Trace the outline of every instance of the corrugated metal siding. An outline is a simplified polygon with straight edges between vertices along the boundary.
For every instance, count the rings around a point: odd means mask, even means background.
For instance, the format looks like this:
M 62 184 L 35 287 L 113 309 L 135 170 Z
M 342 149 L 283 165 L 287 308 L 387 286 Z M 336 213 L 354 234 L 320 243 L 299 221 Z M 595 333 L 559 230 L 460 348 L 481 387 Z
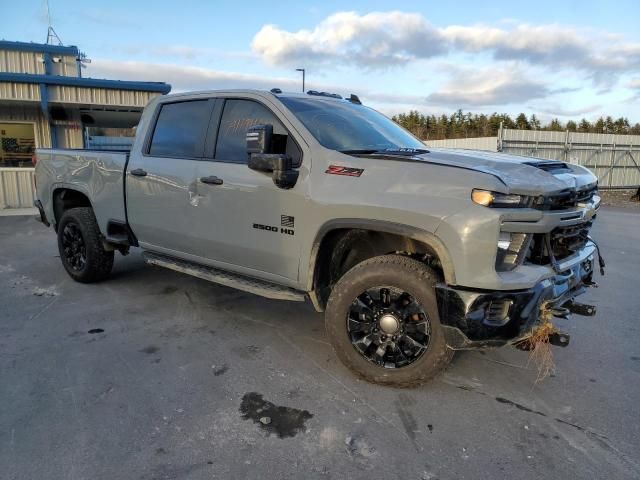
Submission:
M 86 149 L 107 150 L 131 150 L 135 137 L 116 137 L 91 135 L 87 138 L 87 142 Z
M 49 103 L 89 104 L 96 105 L 113 106 L 144 107 L 153 98 L 159 95 L 158 93 L 139 91 L 97 88 L 89 88 L 69 86 L 48 86 Z M 8 82 L 0 82 L 0 100 L 36 101 L 40 102 L 40 94 L 39 85 L 35 84 Z
M 67 86 L 51 86 L 49 89 L 49 102 L 92 104 L 98 105 L 127 106 L 144 107 L 153 98 L 160 94 L 155 93 L 139 91 L 97 88 L 90 88 Z
M 28 208 L 33 206 L 35 195 L 33 179 L 35 169 L 31 168 L 0 168 L 0 209 L 11 208 Z
M 453 139 L 439 140 L 425 141 L 425 145 L 433 147 L 471 149 L 489 151 L 497 151 L 497 137 L 476 137 L 474 138 Z
M 60 125 L 55 125 L 58 148 L 63 148 L 80 149 L 84 148 L 84 142 L 83 129 L 79 111 L 75 110 L 68 110 L 69 118 Z
M 42 60 L 43 54 L 35 52 L 16 51 L 10 50 L 0 50 L 0 71 L 5 72 L 40 74 L 45 74 L 45 66 Z
M 51 74 L 54 75 L 77 77 L 78 75 L 78 70 L 76 59 L 74 56 L 61 56 L 61 62 L 57 63 L 52 63 L 51 68 L 52 66 Z M 52 55 L 52 57 L 57 57 L 60 55 Z
M 40 94 L 39 85 L 35 84 L 8 82 L 0 82 L 0 99 L 3 100 L 32 101 L 40 101 Z
M 46 69 L 44 61 L 45 54 L 41 52 L 36 52 L 9 50 L 0 50 L 0 71 L 5 72 L 35 74 L 46 74 Z M 50 54 L 51 57 L 61 58 L 59 62 L 51 62 L 51 75 L 55 75 L 77 77 L 77 64 L 75 56 L 71 55 L 64 55 Z

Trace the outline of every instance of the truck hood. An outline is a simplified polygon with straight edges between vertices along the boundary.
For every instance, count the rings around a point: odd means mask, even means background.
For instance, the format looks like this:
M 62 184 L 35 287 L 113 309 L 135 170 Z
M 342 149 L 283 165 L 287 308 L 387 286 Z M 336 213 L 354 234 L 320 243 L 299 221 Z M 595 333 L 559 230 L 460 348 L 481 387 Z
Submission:
M 422 162 L 471 170 L 487 174 L 497 178 L 506 186 L 510 193 L 533 195 L 543 193 L 553 193 L 566 190 L 581 190 L 593 187 L 597 182 L 597 178 L 587 169 L 581 166 L 558 161 L 511 155 L 505 153 L 469 150 L 429 148 L 429 153 L 397 158 L 399 160 Z M 393 155 L 384 158 L 392 159 Z

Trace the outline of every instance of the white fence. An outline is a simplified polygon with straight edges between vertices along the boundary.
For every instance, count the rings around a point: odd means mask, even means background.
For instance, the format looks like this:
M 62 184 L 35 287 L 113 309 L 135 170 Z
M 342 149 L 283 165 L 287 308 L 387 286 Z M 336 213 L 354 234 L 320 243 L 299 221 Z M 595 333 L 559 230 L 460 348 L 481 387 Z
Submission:
M 28 208 L 33 206 L 35 196 L 33 176 L 34 178 L 34 168 L 0 168 L 0 209 L 13 208 Z
M 491 151 L 498 151 L 498 137 L 478 137 L 474 138 L 451 139 L 439 140 L 429 140 L 425 141 L 425 144 L 430 147 L 453 148 L 469 149 Z

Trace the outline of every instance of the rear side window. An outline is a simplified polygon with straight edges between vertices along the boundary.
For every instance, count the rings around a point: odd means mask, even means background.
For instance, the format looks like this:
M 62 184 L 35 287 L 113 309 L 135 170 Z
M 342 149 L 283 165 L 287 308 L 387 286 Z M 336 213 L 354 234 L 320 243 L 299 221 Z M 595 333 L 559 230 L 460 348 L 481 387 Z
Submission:
M 163 104 L 158 116 L 152 138 L 150 143 L 149 154 L 155 156 L 162 156 L 184 158 L 199 158 L 203 156 L 204 140 L 210 117 L 210 103 L 206 100 L 198 100 Z
M 287 153 L 294 159 L 294 165 L 299 165 L 301 158 L 300 150 L 276 116 L 260 103 L 251 100 L 227 99 L 225 103 L 220 123 L 215 156 L 217 160 L 243 163 L 247 163 L 246 138 L 246 131 L 252 126 L 262 124 L 272 124 L 274 135 L 272 149 L 273 153 Z

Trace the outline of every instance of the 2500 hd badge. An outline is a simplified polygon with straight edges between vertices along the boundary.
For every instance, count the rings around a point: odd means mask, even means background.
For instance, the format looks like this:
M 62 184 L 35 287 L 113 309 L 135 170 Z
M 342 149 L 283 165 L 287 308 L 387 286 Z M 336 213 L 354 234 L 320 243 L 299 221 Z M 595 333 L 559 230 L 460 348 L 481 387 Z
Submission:
M 256 223 L 252 224 L 254 229 L 269 231 L 275 233 L 279 232 L 282 234 L 291 235 L 295 235 L 295 232 L 293 228 L 295 224 L 295 220 L 293 216 L 281 215 L 281 225 L 280 227 L 262 224 Z

